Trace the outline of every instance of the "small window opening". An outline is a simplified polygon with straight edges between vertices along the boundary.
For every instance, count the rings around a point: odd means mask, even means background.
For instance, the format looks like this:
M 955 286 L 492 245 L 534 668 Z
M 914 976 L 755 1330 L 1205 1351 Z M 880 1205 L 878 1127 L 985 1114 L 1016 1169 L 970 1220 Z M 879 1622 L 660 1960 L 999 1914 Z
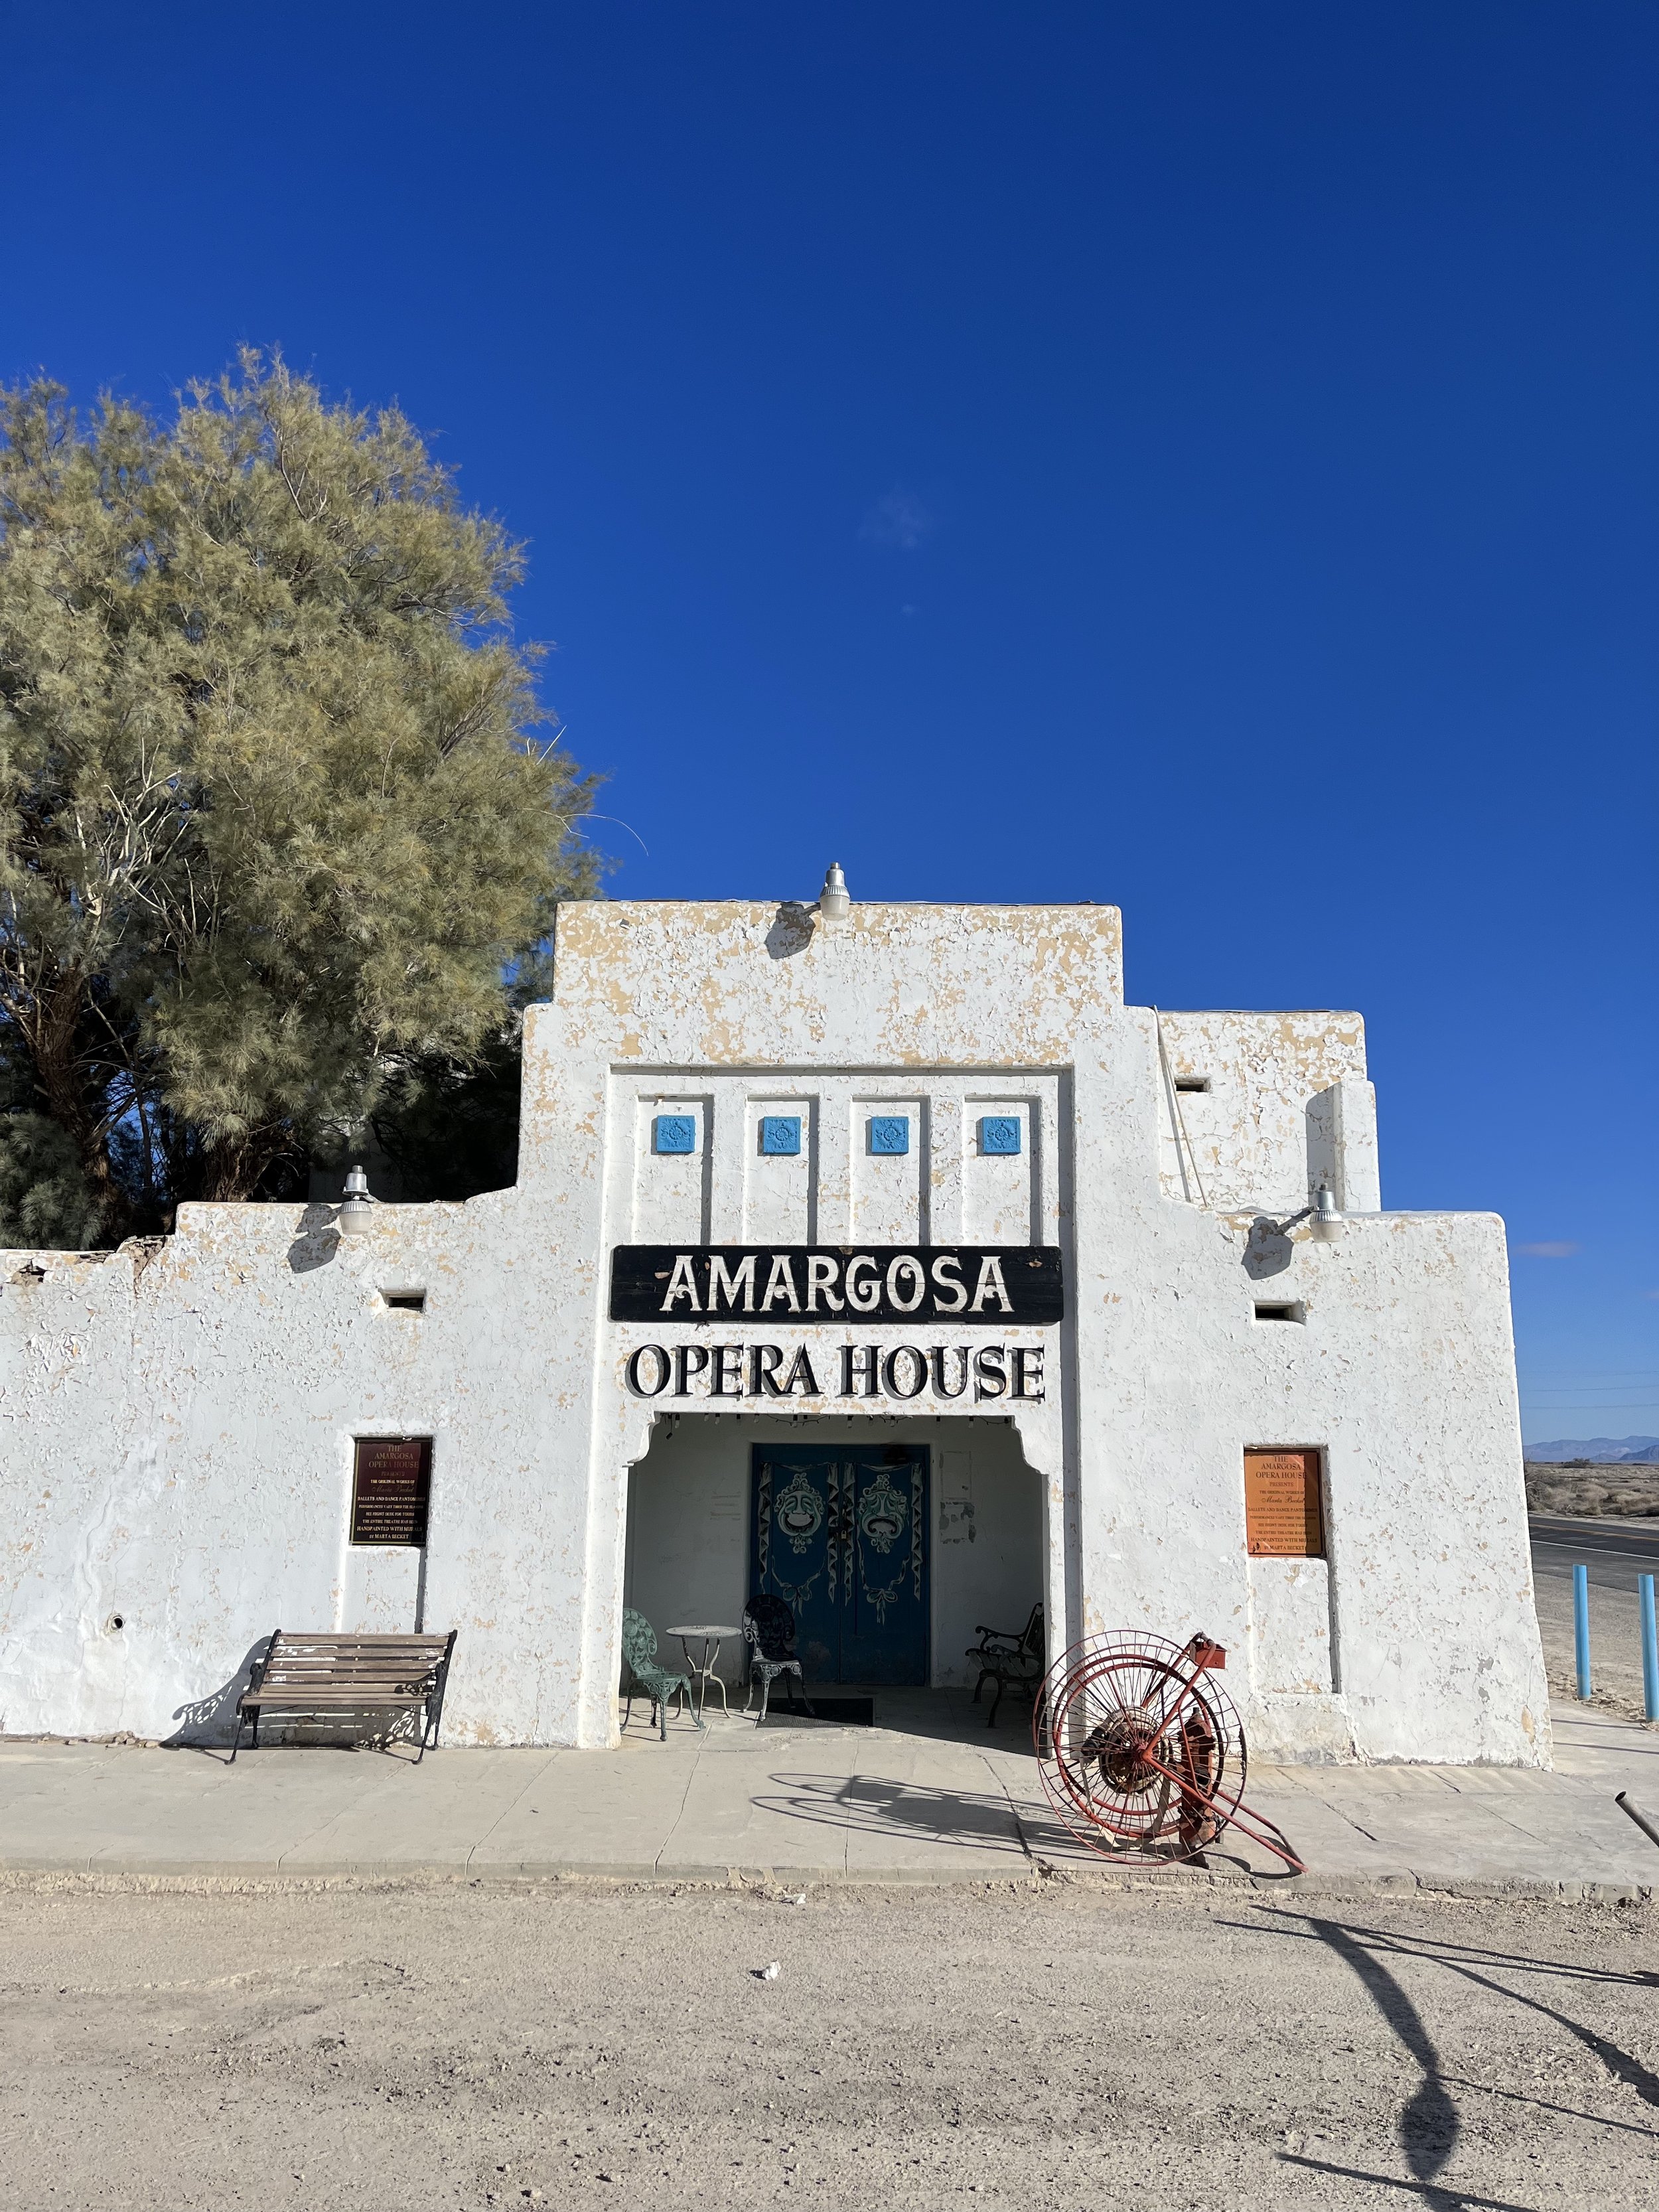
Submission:
M 422 1291 L 382 1291 L 383 1303 L 388 1309 L 416 1313 L 424 1312 L 426 1293 Z
M 1305 1321 L 1305 1308 L 1298 1303 L 1269 1303 L 1257 1302 L 1254 1310 L 1255 1321 L 1271 1322 L 1302 1322 Z
M 1176 1077 L 1174 1086 L 1176 1093 L 1191 1094 L 1207 1094 L 1212 1088 L 1209 1078 L 1194 1076 Z

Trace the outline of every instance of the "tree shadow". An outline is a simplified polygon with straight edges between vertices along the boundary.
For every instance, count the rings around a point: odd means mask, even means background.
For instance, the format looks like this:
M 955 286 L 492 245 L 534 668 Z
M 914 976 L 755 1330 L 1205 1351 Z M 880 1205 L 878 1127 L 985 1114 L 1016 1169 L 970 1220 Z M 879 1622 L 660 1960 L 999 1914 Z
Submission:
M 1413 2193 L 1437 2212 L 1535 2212 L 1535 2208 L 1510 2201 L 1492 2198 L 1453 2187 L 1407 2180 L 1290 2153 L 1279 2154 L 1281 2163 L 1329 2176 Z
M 1659 2130 L 1569 2107 L 1516 2091 L 1500 2089 L 1465 2077 L 1448 2075 L 1447 2080 L 1453 2084 L 1504 2101 L 1523 2104 L 1540 2110 L 1620 2132 L 1634 2133 L 1659 2142 Z
M 1591 2052 L 1614 2078 L 1631 2089 L 1647 2105 L 1659 2110 L 1659 2075 L 1635 2056 L 1567 2014 L 1479 1970 L 1478 1965 L 1504 1966 L 1512 1972 L 1540 1973 L 1553 1978 L 1567 1978 L 1659 1990 L 1659 1972 L 1643 1970 L 1635 1973 L 1613 1975 L 1501 1954 L 1487 1954 L 1469 1947 L 1434 1944 L 1430 1938 L 1414 1941 L 1384 1931 L 1361 1928 L 1346 1931 L 1352 1940 L 1389 1951 L 1399 1956 L 1419 1958 L 1441 1966 L 1474 1984 L 1557 2023 Z
M 1558 2024 L 1595 2055 L 1611 2075 L 1652 2106 L 1659 2107 L 1659 2078 L 1640 2059 L 1553 2005 L 1493 1978 L 1493 1970 L 1637 1988 L 1659 1988 L 1659 1972 L 1622 1972 L 1547 1960 L 1429 1937 L 1401 1936 L 1389 1931 L 1262 1906 L 1261 1913 L 1304 1922 L 1306 1927 L 1275 1926 L 1264 1932 L 1322 1943 L 1352 1969 L 1392 2030 L 1421 2069 L 1423 2081 L 1401 2112 L 1399 2127 L 1402 2151 L 1413 2178 L 1410 2184 L 1285 2154 L 1287 2162 L 1388 2186 L 1413 2188 L 1437 2207 L 1493 2207 L 1498 2212 L 1514 2209 L 1436 2182 L 1462 2135 L 1462 2124 L 1437 2046 L 1416 2005 L 1379 1954 L 1413 1959 L 1437 1966 Z M 1263 1933 L 1261 1919 L 1223 1923 Z
M 1462 2132 L 1462 2123 L 1445 2078 L 1439 2052 L 1417 2007 L 1399 1981 L 1343 1923 L 1308 1917 L 1315 1934 L 1354 1972 L 1383 2018 L 1421 2069 L 1423 2079 L 1401 2112 L 1397 2127 L 1402 2151 L 1415 2181 L 1431 2183 L 1449 2161 Z
M 1421 1956 L 1452 1966 L 1478 1965 L 1550 1978 L 1638 1988 L 1659 1988 L 1659 1970 L 1640 1969 L 1631 1971 L 1589 1966 L 1581 1962 L 1542 1960 L 1486 1946 L 1463 1944 L 1442 1937 L 1409 1938 L 1394 1932 L 1356 1927 L 1350 1933 L 1407 1955 Z

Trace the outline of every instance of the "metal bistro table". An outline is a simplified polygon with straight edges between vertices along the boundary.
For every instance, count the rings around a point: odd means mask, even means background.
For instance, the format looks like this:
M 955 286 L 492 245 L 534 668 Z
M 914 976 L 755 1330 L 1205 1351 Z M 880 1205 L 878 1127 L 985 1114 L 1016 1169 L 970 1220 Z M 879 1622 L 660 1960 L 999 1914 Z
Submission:
M 670 1627 L 666 1632 L 680 1639 L 688 1672 L 697 1686 L 696 1701 L 700 1721 L 705 1706 L 708 1686 L 711 1682 L 720 1689 L 723 1711 L 729 1715 L 729 1701 L 725 1683 L 715 1671 L 722 1639 L 741 1637 L 742 1628 L 726 1625 L 689 1625 Z M 690 1649 L 691 1640 L 701 1639 L 702 1648 L 701 1660 L 694 1659 Z

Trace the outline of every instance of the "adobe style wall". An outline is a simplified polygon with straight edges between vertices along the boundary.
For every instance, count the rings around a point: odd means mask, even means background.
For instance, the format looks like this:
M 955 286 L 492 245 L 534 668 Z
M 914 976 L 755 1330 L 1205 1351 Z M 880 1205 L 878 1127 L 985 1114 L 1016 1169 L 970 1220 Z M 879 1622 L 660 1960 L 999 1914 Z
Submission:
M 220 1731 L 250 1655 L 272 1627 L 458 1627 L 446 1741 L 603 1744 L 614 1741 L 629 1479 L 669 1413 L 746 1420 L 793 1368 L 789 1415 L 889 1423 L 1006 1420 L 1036 1481 L 1052 1649 L 1099 1628 L 1219 1638 L 1256 1751 L 1306 1759 L 1547 1761 L 1547 1706 L 1530 1585 L 1503 1227 L 1493 1216 L 1383 1212 L 1362 1025 L 1352 1013 L 1163 1013 L 1122 1004 L 1118 915 L 1110 908 L 855 905 L 843 921 L 766 903 L 614 902 L 571 906 L 559 915 L 555 996 L 528 1017 L 519 1183 L 465 1205 L 383 1206 L 366 1236 L 343 1239 L 331 1206 L 185 1206 L 173 1237 L 108 1255 L 0 1255 L 0 1730 L 154 1736 Z M 1066 1310 L 1058 1323 L 926 1310 L 873 1324 L 828 1307 L 610 1318 L 611 1255 L 626 1246 L 863 1253 L 869 1282 L 902 1249 L 1059 1250 Z M 349 1544 L 352 1438 L 377 1433 L 434 1437 L 431 1522 L 424 1553 Z M 1248 1447 L 1316 1447 L 1324 1456 L 1328 1558 L 1254 1560 L 1246 1553 L 1243 1455 Z M 1285 1221 L 1323 1180 L 1344 1213 L 1339 1235 Z M 865 1137 L 873 1115 L 902 1118 L 913 1139 L 900 1158 L 874 1157 Z M 763 1115 L 799 1120 L 801 1151 L 775 1158 L 757 1142 Z M 1018 1152 L 992 1158 L 975 1136 L 987 1114 L 1018 1125 Z M 691 1121 L 695 1150 L 664 1155 L 652 1136 L 660 1114 Z M 388 1308 L 386 1293 L 419 1289 L 422 1315 Z M 1000 1370 L 957 1364 L 992 1345 L 1002 1353 Z

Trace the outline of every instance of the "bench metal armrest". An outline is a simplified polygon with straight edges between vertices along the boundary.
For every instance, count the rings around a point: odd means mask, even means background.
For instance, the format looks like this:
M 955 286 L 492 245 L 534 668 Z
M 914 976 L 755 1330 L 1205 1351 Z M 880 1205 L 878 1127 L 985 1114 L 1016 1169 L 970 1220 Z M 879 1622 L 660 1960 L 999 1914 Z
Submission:
M 993 1645 L 1006 1646 L 1010 1650 L 1017 1650 L 1020 1648 L 1023 1632 L 999 1631 L 982 1625 L 976 1625 L 975 1633 L 983 1639 L 984 1647 L 988 1649 Z
M 441 1724 L 449 1666 L 458 1631 L 453 1630 L 448 1632 L 442 1654 L 435 1668 L 423 1707 L 422 1758 L 428 1740 L 435 1746 Z
M 250 1702 L 255 1699 L 264 1680 L 281 1632 L 275 1632 L 268 1643 L 264 1655 L 251 1662 L 247 1685 L 238 1703 Z

